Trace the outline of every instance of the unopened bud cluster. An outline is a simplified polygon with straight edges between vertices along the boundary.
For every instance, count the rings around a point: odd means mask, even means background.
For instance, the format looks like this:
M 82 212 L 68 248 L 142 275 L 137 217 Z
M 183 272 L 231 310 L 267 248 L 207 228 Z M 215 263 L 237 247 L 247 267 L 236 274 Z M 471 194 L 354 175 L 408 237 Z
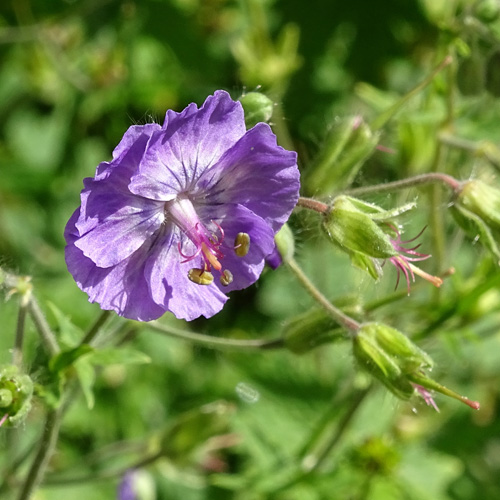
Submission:
M 391 239 L 396 236 L 395 230 L 388 222 L 399 215 L 414 208 L 415 204 L 410 203 L 392 210 L 384 210 L 376 205 L 347 196 L 338 196 L 333 202 L 329 210 L 325 213 L 322 226 L 329 239 L 342 250 L 349 254 L 352 263 L 359 268 L 368 272 L 374 279 L 378 279 L 382 273 L 379 261 L 398 256 L 398 252 Z
M 474 409 L 479 409 L 479 403 L 470 400 L 443 386 L 428 376 L 425 371 L 432 368 L 433 363 L 430 357 L 406 336 L 397 330 L 382 323 L 373 322 L 362 325 L 353 339 L 353 353 L 360 366 L 376 378 L 398 397 L 402 399 L 408 399 L 416 393 L 420 394 L 426 402 L 437 409 L 429 391 L 436 391 L 449 397 L 459 400 Z
M 471 180 L 463 183 L 454 201 L 452 208 L 452 212 L 457 222 L 471 238 L 476 239 L 500 260 L 500 191 L 499 189 L 479 180 Z
M 25 419 L 31 408 L 31 401 L 33 390 L 33 384 L 28 375 L 20 374 L 17 367 L 13 365 L 10 365 L 0 368 L 0 415 L 1 419 L 5 425 L 16 426 Z
M 431 368 L 433 363 L 429 356 L 412 342 L 402 333 L 395 329 L 384 324 L 375 322 L 363 324 L 353 340 L 353 349 L 354 355 L 360 365 L 385 385 L 397 396 L 403 399 L 409 399 L 415 392 L 412 376 L 424 369 Z

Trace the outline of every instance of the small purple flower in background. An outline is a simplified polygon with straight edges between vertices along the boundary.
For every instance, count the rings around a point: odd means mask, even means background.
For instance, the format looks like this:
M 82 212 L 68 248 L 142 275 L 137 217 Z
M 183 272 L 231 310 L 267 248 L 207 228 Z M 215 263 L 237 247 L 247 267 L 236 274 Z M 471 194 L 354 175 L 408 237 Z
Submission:
M 134 482 L 135 470 L 128 470 L 123 476 L 121 481 L 118 486 L 117 500 L 137 500 L 136 492 L 134 486 Z
M 145 321 L 154 319 L 169 311 L 181 319 L 192 320 L 202 315 L 208 318 L 220 311 L 227 299 L 226 292 L 246 288 L 258 279 L 266 259 L 275 249 L 274 235 L 286 221 L 297 202 L 299 194 L 299 175 L 295 154 L 276 145 L 276 138 L 267 124 L 260 123 L 246 132 L 242 106 L 223 91 L 218 91 L 209 97 L 200 109 L 193 103 L 180 113 L 167 111 L 164 123 L 130 127 L 113 153 L 113 161 L 99 164 L 94 178 L 85 179 L 80 208 L 72 215 L 65 230 L 67 266 L 79 287 L 89 295 L 89 300 L 128 318 Z

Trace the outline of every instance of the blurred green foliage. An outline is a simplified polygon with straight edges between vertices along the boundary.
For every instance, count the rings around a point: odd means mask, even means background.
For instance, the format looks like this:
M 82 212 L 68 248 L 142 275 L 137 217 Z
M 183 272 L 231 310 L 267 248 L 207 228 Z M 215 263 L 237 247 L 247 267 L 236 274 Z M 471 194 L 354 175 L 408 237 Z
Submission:
M 500 277 L 497 263 L 478 245 L 467 240 L 446 211 L 448 201 L 438 189 L 415 189 L 369 198 L 388 209 L 418 199 L 418 210 L 402 220 L 409 238 L 428 224 L 422 247 L 435 255 L 428 268 L 437 274 L 456 268 L 439 292 L 419 281 L 408 298 L 405 291 L 393 293 L 395 275 L 388 265 L 378 285 L 350 266 L 349 258 L 327 245 L 315 215 L 300 211 L 291 218 L 299 260 L 314 283 L 333 301 L 346 301 L 372 321 L 382 321 L 408 333 L 437 362 L 434 377 L 483 403 L 479 413 L 438 396 L 439 414 L 419 400 L 402 403 L 357 370 L 348 344 L 324 345 L 302 356 L 287 351 L 219 352 L 165 336 L 151 328 L 114 317 L 106 323 L 92 349 L 78 345 L 100 312 L 98 306 L 90 304 L 65 270 L 63 229 L 78 204 L 83 177 L 92 176 L 98 163 L 107 159 L 129 125 L 162 120 L 166 109 L 180 110 L 222 87 L 236 98 L 258 87 L 276 103 L 271 122 L 282 146 L 297 150 L 304 180 L 303 195 L 334 195 L 339 184 L 319 182 L 314 173 L 339 125 L 359 114 L 368 123 L 395 103 L 449 53 L 455 60 L 425 90 L 409 101 L 383 129 L 378 142 L 394 152 L 369 149 L 355 178 L 347 178 L 358 187 L 436 170 L 464 179 L 474 176 L 498 187 L 500 129 L 499 74 L 500 24 L 497 1 L 476 0 L 349 0 L 144 0 L 4 0 L 0 5 L 0 265 L 14 273 L 33 276 L 34 289 L 64 350 L 50 362 L 29 320 L 23 360 L 40 394 L 23 426 L 0 429 L 1 498 L 13 498 L 44 425 L 44 401 L 57 400 L 60 380 L 78 380 L 43 487 L 35 499 L 113 499 L 126 467 L 144 460 L 142 500 L 261 499 L 292 500 L 349 499 L 467 500 L 500 498 L 499 388 L 500 384 Z M 235 293 L 219 316 L 187 325 L 166 316 L 161 322 L 170 327 L 236 339 L 280 337 L 296 316 L 307 317 L 314 303 L 285 267 L 267 272 L 253 288 Z M 0 364 L 10 364 L 18 311 L 18 296 L 1 302 Z M 344 172 L 336 172 L 337 178 L 347 183 Z

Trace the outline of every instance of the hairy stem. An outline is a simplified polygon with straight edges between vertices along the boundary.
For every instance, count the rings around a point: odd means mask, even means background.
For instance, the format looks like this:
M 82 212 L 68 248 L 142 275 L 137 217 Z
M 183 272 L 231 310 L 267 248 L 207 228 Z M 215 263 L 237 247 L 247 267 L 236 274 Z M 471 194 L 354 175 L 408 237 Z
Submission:
M 330 207 L 326 204 L 317 200 L 310 198 L 300 197 L 298 201 L 297 206 L 312 210 L 321 213 L 325 213 L 328 209 Z
M 81 344 L 88 344 L 92 341 L 106 321 L 107 321 L 111 314 L 111 311 L 107 310 L 103 310 L 99 316 L 94 323 L 87 332 L 81 342 Z
M 37 301 L 33 295 L 28 304 L 28 310 L 46 348 L 52 356 L 60 352 L 60 348 L 58 344 L 55 336 L 47 322 L 43 313 Z
M 161 451 L 147 456 L 131 464 L 116 470 L 108 470 L 97 472 L 91 474 L 65 478 L 49 477 L 46 482 L 47 485 L 54 486 L 65 486 L 71 484 L 84 484 L 93 481 L 113 479 L 122 477 L 127 471 L 139 469 L 155 462 L 165 454 Z
M 354 396 L 351 405 L 338 424 L 338 425 L 334 432 L 322 450 L 318 455 L 307 455 L 304 460 L 307 465 L 307 469 L 308 473 L 311 473 L 319 468 L 335 447 L 339 442 L 356 414 L 361 404 L 369 392 L 371 387 L 367 387 L 369 388 L 358 391 Z
M 23 354 L 22 349 L 24 340 L 25 322 L 27 311 L 27 305 L 25 301 L 21 298 L 19 306 L 16 328 L 16 332 L 14 345 L 12 353 L 12 363 L 20 368 L 22 364 Z
M 285 348 L 284 342 L 281 338 L 269 340 L 261 339 L 234 339 L 215 337 L 203 334 L 192 332 L 162 324 L 156 321 L 147 322 L 147 327 L 160 333 L 173 337 L 185 340 L 198 345 L 213 349 L 226 350 L 234 350 L 255 351 L 271 349 Z
M 376 185 L 356 188 L 345 191 L 346 195 L 354 196 L 383 193 L 430 184 L 441 184 L 455 191 L 459 190 L 461 186 L 461 182 L 449 175 L 443 173 L 431 172 L 400 180 Z
M 422 91 L 425 87 L 429 85 L 438 73 L 453 61 L 452 55 L 448 55 L 427 77 L 388 109 L 380 114 L 370 125 L 373 130 L 378 130 L 382 128 L 399 110 L 407 101 Z
M 44 429 L 39 446 L 38 451 L 28 472 L 20 493 L 17 500 L 29 500 L 36 489 L 42 480 L 51 457 L 55 449 L 57 442 L 63 413 L 61 406 L 58 409 L 50 410 L 47 415 Z
M 296 261 L 291 257 L 287 263 L 290 268 L 296 277 L 309 294 L 322 306 L 335 321 L 353 334 L 354 334 L 360 329 L 360 324 L 352 318 L 348 316 L 330 302 L 316 287 L 306 275 Z

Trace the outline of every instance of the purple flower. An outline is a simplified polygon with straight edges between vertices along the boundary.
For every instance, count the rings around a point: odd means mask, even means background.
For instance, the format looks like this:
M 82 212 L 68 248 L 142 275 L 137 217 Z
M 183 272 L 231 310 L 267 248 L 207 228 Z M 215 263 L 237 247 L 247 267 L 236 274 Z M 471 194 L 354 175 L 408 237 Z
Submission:
M 99 164 L 94 178 L 85 179 L 80 208 L 70 218 L 65 231 L 67 266 L 80 288 L 89 295 L 89 300 L 128 318 L 144 321 L 152 320 L 169 311 L 179 318 L 191 320 L 203 315 L 208 318 L 220 311 L 227 299 L 226 292 L 246 288 L 258 279 L 266 259 L 275 249 L 274 235 L 286 221 L 297 202 L 299 193 L 299 174 L 294 153 L 277 146 L 275 137 L 268 125 L 260 123 L 246 132 L 242 106 L 223 91 L 217 91 L 213 96 L 209 96 L 200 109 L 193 103 L 180 113 L 168 110 L 163 126 L 152 124 L 130 127 L 113 153 L 113 161 Z

